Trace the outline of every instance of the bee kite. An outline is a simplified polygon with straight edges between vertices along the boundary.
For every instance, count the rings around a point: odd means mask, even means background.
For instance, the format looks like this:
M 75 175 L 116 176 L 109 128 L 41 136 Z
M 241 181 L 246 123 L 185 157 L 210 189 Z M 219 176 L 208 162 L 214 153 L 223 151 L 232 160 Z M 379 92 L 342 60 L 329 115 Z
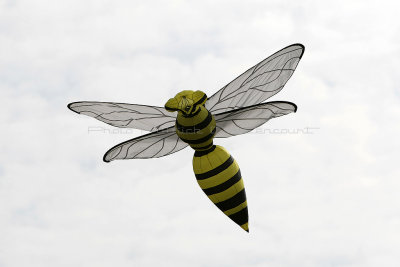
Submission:
M 106 152 L 103 158 L 105 162 L 124 159 L 142 159 L 163 157 L 183 149 L 188 145 L 195 150 L 193 161 L 193 168 L 198 184 L 210 200 L 226 215 L 242 228 L 248 232 L 248 211 L 245 190 L 239 166 L 232 156 L 223 147 L 213 144 L 213 138 L 225 138 L 250 132 L 271 119 L 296 112 L 297 107 L 294 103 L 283 101 L 263 102 L 280 91 L 292 75 L 296 68 L 304 52 L 304 46 L 300 44 L 293 44 L 275 53 L 249 69 L 210 97 L 203 92 L 186 90 L 179 93 L 173 98 L 169 99 L 164 107 L 108 102 L 90 102 L 86 101 L 70 103 L 68 108 L 77 113 L 93 117 L 110 125 L 123 128 L 132 128 L 149 131 L 150 133 L 123 142 L 113 147 Z

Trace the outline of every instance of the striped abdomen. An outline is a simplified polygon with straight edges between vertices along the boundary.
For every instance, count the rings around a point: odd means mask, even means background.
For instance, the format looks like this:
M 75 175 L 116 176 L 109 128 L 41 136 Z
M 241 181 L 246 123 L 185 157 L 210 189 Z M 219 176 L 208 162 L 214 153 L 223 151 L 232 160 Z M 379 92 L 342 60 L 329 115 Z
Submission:
M 235 160 L 232 157 L 223 147 L 214 145 L 209 149 L 205 151 L 196 151 L 193 160 L 193 167 L 197 181 L 201 188 L 211 201 L 226 215 L 248 232 L 248 213 L 246 197 L 244 186 L 239 167 Z
M 215 133 L 216 129 L 216 125 L 215 120 L 211 113 L 205 108 L 201 105 L 197 112 L 188 116 L 184 116 L 179 113 L 176 122 L 176 131 L 181 140 L 189 144 L 193 149 L 197 150 L 206 149 L 212 146 L 213 140 Z

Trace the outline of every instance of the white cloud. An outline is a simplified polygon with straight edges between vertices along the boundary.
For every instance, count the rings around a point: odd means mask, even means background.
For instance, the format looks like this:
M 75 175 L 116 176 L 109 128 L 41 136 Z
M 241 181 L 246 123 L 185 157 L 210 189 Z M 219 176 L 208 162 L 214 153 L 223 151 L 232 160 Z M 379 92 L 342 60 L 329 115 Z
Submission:
M 397 162 L 399 155 L 399 79 L 396 71 L 400 56 L 398 46 L 400 25 L 397 21 L 399 5 L 396 1 L 282 1 L 147 1 L 42 1 L 4 1 L 0 3 L 0 86 L 2 135 L 0 164 L 0 266 L 161 266 L 387 266 L 398 266 L 399 234 L 399 170 Z M 226 147 L 239 162 L 246 186 L 250 215 L 250 235 L 246 234 L 213 206 L 196 184 L 191 165 L 192 151 L 188 148 L 166 158 L 103 163 L 102 155 L 110 147 L 137 134 L 115 134 L 87 131 L 90 126 L 108 127 L 90 118 L 74 114 L 66 108 L 67 103 L 79 100 L 95 100 L 160 105 L 181 89 L 202 89 L 210 95 L 252 65 L 285 46 L 296 42 L 304 43 L 306 51 L 297 71 L 284 89 L 274 99 L 293 101 L 298 105 L 298 112 L 269 122 L 262 129 L 300 129 L 316 127 L 312 134 L 249 134 L 215 142 Z

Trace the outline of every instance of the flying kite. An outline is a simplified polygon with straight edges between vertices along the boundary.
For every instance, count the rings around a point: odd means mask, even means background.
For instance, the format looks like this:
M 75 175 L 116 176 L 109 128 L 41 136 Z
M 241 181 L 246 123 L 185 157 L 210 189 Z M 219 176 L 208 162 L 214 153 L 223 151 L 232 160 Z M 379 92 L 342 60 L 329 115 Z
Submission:
M 67 107 L 77 113 L 89 116 L 116 127 L 125 128 L 132 128 L 149 131 L 150 133 L 123 142 L 113 147 L 106 152 L 103 158 L 105 162 L 124 159 L 143 159 L 163 157 L 183 149 L 188 145 L 195 150 L 193 160 L 193 169 L 198 184 L 210 200 L 226 215 L 247 232 L 249 231 L 247 202 L 244 185 L 239 167 L 236 161 L 223 147 L 213 144 L 213 138 L 224 138 L 247 133 L 271 119 L 296 112 L 297 107 L 294 103 L 283 101 L 263 102 L 279 92 L 293 74 L 304 52 L 304 46 L 300 44 L 293 44 L 280 50 L 249 69 L 210 97 L 201 91 L 185 90 L 168 100 L 164 107 L 122 103 L 81 101 L 70 103 Z

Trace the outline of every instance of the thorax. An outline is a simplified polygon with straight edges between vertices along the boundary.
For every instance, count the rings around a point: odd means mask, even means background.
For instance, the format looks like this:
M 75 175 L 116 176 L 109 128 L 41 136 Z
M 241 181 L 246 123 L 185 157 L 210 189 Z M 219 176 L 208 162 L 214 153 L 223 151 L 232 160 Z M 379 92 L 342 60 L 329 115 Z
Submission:
M 212 144 L 212 140 L 215 133 L 215 129 L 216 125 L 214 117 L 204 106 L 200 106 L 200 110 L 190 116 L 184 116 L 180 111 L 177 117 L 175 126 L 177 134 L 184 142 L 188 143 L 191 147 L 195 149 L 207 145 Z

